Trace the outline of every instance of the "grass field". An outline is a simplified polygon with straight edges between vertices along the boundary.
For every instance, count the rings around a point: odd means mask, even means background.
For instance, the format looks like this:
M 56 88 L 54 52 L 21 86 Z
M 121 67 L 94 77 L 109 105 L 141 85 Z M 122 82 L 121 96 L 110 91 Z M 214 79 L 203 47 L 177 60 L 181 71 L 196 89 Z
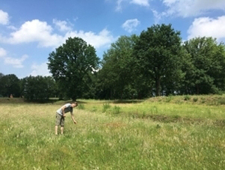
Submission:
M 4 102 L 0 103 L 1 114 L 0 127 L 0 169 L 5 170 L 18 169 L 29 170 L 66 169 L 89 170 L 95 170 L 99 169 L 106 170 L 131 170 L 145 170 L 149 169 L 166 170 L 225 170 L 225 106 L 214 101 L 214 104 L 208 104 L 206 99 L 201 103 L 202 97 L 198 97 L 197 101 L 189 98 L 178 102 L 178 98 L 158 98 L 154 101 L 151 99 L 139 101 L 127 101 L 123 102 L 113 101 L 79 100 L 79 107 L 74 110 L 75 117 L 78 123 L 74 125 L 69 114 L 67 115 L 64 135 L 54 135 L 55 112 L 63 103 L 62 101 L 50 104 L 40 104 L 17 102 Z

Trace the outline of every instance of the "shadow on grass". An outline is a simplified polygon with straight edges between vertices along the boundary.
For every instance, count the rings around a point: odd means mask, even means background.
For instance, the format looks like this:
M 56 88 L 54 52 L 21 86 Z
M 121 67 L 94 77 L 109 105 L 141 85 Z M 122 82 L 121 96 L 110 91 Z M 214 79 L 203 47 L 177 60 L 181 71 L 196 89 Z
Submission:
M 112 101 L 112 103 L 119 104 L 133 103 L 140 103 L 144 101 L 142 100 L 116 100 Z
M 0 104 L 62 104 L 74 102 L 71 100 L 67 99 L 63 99 L 53 98 L 41 100 L 27 100 L 23 98 L 11 98 L 4 97 L 0 98 Z M 78 100 L 77 102 L 80 104 L 84 104 L 89 102 L 83 101 Z
M 167 123 L 176 123 L 193 124 L 201 124 L 207 121 L 203 118 L 198 118 L 182 117 L 177 115 L 173 116 L 163 115 L 152 115 L 140 114 L 134 113 L 133 116 L 133 118 L 142 119 L 151 119 L 156 122 Z M 211 123 L 215 126 L 225 127 L 225 120 L 215 120 Z

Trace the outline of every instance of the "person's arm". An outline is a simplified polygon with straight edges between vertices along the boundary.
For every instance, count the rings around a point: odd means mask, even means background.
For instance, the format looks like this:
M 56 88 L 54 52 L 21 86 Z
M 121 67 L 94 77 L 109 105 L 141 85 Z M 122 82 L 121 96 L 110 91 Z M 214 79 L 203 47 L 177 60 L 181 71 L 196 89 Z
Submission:
M 61 108 L 62 112 L 62 116 L 65 117 L 65 110 L 66 106 L 64 106 Z
M 71 116 L 71 117 L 75 125 L 76 123 L 77 125 L 77 123 L 72 113 Z

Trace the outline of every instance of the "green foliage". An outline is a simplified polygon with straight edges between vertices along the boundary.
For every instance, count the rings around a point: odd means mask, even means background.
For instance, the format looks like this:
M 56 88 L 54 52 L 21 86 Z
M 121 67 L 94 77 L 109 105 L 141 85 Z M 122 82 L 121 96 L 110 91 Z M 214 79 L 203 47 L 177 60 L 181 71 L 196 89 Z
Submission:
M 145 82 L 149 82 L 149 85 L 154 85 L 149 91 L 157 96 L 162 95 L 163 91 L 169 94 L 176 89 L 176 83 L 179 79 L 181 75 L 180 66 L 180 58 L 179 54 L 181 53 L 181 48 L 180 44 L 181 44 L 180 32 L 174 30 L 171 25 L 161 24 L 163 25 L 154 25 L 141 33 L 140 37 L 136 44 L 134 48 L 134 56 L 136 60 L 135 70 L 140 70 L 140 73 L 136 75 L 144 75 L 143 79 Z
M 25 96 L 27 100 L 45 100 L 52 96 L 62 99 L 76 100 L 76 98 L 91 99 L 143 99 L 155 96 L 170 96 L 164 99 L 168 102 L 173 101 L 172 95 L 218 94 L 222 95 L 225 90 L 225 45 L 210 37 L 200 37 L 191 39 L 182 43 L 179 31 L 174 30 L 171 25 L 160 24 L 162 25 L 154 25 L 141 32 L 140 36 L 135 35 L 119 37 L 117 41 L 111 44 L 110 48 L 104 53 L 101 63 L 101 67 L 99 67 L 100 62 L 93 47 L 80 38 L 68 38 L 65 43 L 49 54 L 48 61 L 48 67 L 53 76 L 53 79 L 49 77 L 46 79 L 40 76 L 34 77 L 27 77 L 20 80 L 13 74 L 6 75 L 0 74 L 0 96 L 8 97 L 12 94 L 15 97 Z M 208 101 L 194 99 L 192 101 L 204 103 Z M 186 102 L 183 99 L 175 102 L 180 103 Z
M 102 98 L 118 99 L 131 98 L 135 97 L 136 90 L 133 85 L 134 80 L 132 77 L 133 69 L 132 65 L 133 61 L 132 55 L 133 51 L 133 47 L 138 38 L 137 36 L 133 35 L 129 37 L 127 36 L 122 36 L 114 43 L 112 43 L 110 49 L 105 52 L 103 56 L 102 67 L 103 68 L 99 71 L 98 76 L 99 85 L 98 89 L 101 89 L 99 96 Z
M 48 67 L 59 87 L 60 91 L 64 92 L 65 96 L 74 99 L 75 101 L 77 97 L 81 97 L 83 92 L 90 89 L 86 89 L 87 86 L 85 85 L 89 79 L 89 74 L 93 73 L 98 69 L 99 59 L 96 55 L 96 52 L 93 46 L 87 44 L 85 41 L 80 38 L 74 37 L 76 38 L 69 38 L 66 43 L 59 47 L 49 55 L 48 60 L 49 60 Z
M 22 93 L 25 99 L 29 101 L 36 101 L 43 102 L 47 100 L 57 92 L 55 91 L 57 91 L 55 82 L 52 77 L 47 77 L 39 76 L 33 77 L 35 76 L 28 76 L 30 77 L 26 77 L 21 80 L 21 87 Z
M 4 96 L 5 97 L 10 97 L 10 96 L 12 93 L 13 97 L 19 97 L 21 96 L 20 89 L 20 81 L 16 75 L 12 74 L 5 75 L 1 74 L 0 77 L 0 95 Z
M 225 98 L 220 98 L 218 101 L 219 104 L 224 105 L 225 105 Z
M 105 103 L 104 105 L 103 103 L 103 107 L 102 112 L 104 113 L 111 107 L 109 103 Z
M 166 97 L 166 102 L 170 102 L 172 100 L 173 96 L 171 95 L 170 95 Z
M 196 98 L 195 96 L 193 99 L 194 102 L 197 102 L 198 100 L 197 96 Z
M 185 75 L 183 83 L 183 87 L 181 89 L 184 93 L 189 94 L 203 94 L 218 93 L 225 88 L 225 78 L 224 80 L 225 72 L 224 73 L 225 65 L 225 49 L 223 44 L 217 44 L 216 39 L 209 37 L 201 37 L 199 38 L 195 38 L 185 42 L 183 46 L 184 52 L 184 57 L 185 59 L 183 65 L 183 70 L 185 73 Z
M 185 95 L 184 98 L 185 102 L 186 101 L 190 100 L 190 96 L 189 95 Z
M 94 105 L 91 111 L 94 112 L 98 111 L 97 110 L 97 109 Z
M 85 108 L 86 107 L 82 104 L 79 104 L 77 108 L 81 110 L 84 110 Z
M 121 109 L 119 108 L 121 107 L 115 106 L 114 105 L 112 112 L 114 114 L 119 114 Z

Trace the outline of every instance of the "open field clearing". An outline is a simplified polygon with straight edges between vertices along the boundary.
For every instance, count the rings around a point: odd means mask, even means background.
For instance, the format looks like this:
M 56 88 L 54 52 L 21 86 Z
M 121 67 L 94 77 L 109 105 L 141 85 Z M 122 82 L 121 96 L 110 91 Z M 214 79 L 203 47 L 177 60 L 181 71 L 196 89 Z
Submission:
M 225 170 L 225 105 L 215 106 L 184 104 L 152 102 L 147 101 L 132 103 L 103 102 L 95 101 L 86 101 L 82 100 L 78 108 L 74 109 L 74 114 L 78 124 L 74 125 L 68 113 L 65 124 L 65 134 L 56 136 L 54 132 L 55 112 L 62 103 L 48 104 L 29 104 L 23 103 L 15 104 L 0 104 L 1 111 L 0 132 L 0 169 L 36 169 L 69 169 L 88 170 L 100 169 L 104 170 L 117 169 L 131 170 L 129 169 L 142 170 L 151 169 L 166 170 L 170 169 L 181 170 L 197 170 L 201 169 L 210 170 Z

